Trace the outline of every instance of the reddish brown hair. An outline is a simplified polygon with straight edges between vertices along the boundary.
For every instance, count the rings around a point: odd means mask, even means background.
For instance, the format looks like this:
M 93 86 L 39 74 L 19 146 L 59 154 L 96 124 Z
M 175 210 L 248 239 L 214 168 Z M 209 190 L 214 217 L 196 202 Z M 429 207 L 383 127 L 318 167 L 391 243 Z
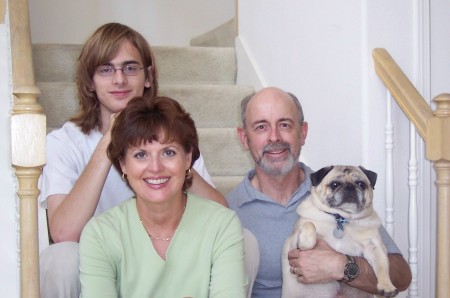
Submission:
M 198 137 L 194 121 L 191 117 L 179 103 L 173 99 L 166 97 L 134 97 L 127 105 L 116 118 L 111 131 L 111 141 L 107 149 L 108 156 L 118 171 L 122 174 L 120 165 L 120 161 L 124 159 L 127 151 L 131 147 L 138 146 L 143 143 L 155 141 L 162 143 L 176 142 L 181 145 L 186 153 L 192 153 L 191 167 L 200 155 L 198 144 Z M 192 175 L 188 175 L 183 186 L 183 192 L 192 185 Z

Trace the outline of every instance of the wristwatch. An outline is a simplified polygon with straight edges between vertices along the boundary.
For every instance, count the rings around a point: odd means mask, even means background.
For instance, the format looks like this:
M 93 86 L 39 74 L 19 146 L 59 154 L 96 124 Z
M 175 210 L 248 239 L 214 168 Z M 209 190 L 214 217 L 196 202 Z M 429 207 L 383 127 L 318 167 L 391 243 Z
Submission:
M 351 281 L 357 278 L 359 274 L 359 267 L 355 261 L 354 257 L 352 256 L 346 255 L 346 256 L 348 260 L 344 268 L 344 276 L 342 280 L 345 281 Z

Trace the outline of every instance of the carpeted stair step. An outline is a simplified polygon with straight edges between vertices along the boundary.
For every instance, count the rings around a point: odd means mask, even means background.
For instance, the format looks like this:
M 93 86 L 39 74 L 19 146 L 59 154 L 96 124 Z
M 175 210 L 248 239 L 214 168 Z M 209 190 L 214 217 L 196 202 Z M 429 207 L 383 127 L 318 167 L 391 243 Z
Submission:
M 159 80 L 161 84 L 207 84 L 211 83 L 218 84 L 235 84 L 236 80 L 236 60 L 234 48 L 202 47 L 155 47 L 155 53 L 159 76 Z
M 209 173 L 213 176 L 235 176 L 244 175 L 252 166 L 252 161 L 250 155 L 246 153 L 237 137 L 236 128 L 202 128 L 198 130 L 201 153 L 202 153 Z
M 171 97 L 179 101 L 192 116 L 196 123 L 200 140 L 200 148 L 208 170 L 217 188 L 224 194 L 228 193 L 234 186 L 240 182 L 245 174 L 253 165 L 251 158 L 242 148 L 236 134 L 236 127 L 240 121 L 240 101 L 247 95 L 253 92 L 252 88 L 236 85 L 236 61 L 234 48 L 196 47 L 153 47 L 155 52 L 159 72 L 160 94 Z M 59 127 L 78 111 L 78 103 L 75 80 L 76 62 L 82 46 L 76 45 L 37 44 L 33 46 L 33 56 L 36 81 L 42 93 L 38 100 L 46 111 L 48 131 Z
M 161 95 L 168 96 L 179 101 L 192 116 L 195 121 L 198 128 L 209 127 L 236 127 L 240 122 L 240 100 L 253 90 L 249 87 L 233 85 L 161 85 L 160 92 Z M 39 98 L 39 102 L 43 107 L 47 115 L 47 123 L 50 130 L 59 127 L 78 111 L 78 102 L 75 83 L 65 82 L 38 82 L 37 84 L 41 90 L 42 94 Z
M 77 61 L 81 50 L 82 45 L 60 44 L 34 44 L 32 49 L 33 61 L 36 82 L 75 82 Z
M 235 84 L 236 78 L 236 64 L 234 48 L 196 47 L 175 47 L 155 46 L 153 48 L 158 69 L 159 80 L 160 84 Z M 33 60 L 35 72 L 35 78 L 37 82 L 66 82 L 75 81 L 76 69 L 76 63 L 81 49 L 81 45 L 39 44 L 33 44 Z
M 179 101 L 192 116 L 195 121 L 198 128 L 209 127 L 213 127 L 217 128 L 224 127 L 231 127 L 235 128 L 240 122 L 240 102 L 245 96 L 252 92 L 253 89 L 246 86 L 230 85 L 161 85 L 160 94 L 171 97 Z

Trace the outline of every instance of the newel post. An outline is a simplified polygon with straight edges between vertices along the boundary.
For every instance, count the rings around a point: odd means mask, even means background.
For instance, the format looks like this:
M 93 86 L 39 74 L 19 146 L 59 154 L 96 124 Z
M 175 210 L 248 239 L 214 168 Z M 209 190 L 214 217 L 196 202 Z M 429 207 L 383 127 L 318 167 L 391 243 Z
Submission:
M 45 154 L 46 150 L 46 118 L 41 106 L 35 101 L 40 92 L 36 87 L 31 86 L 15 89 L 16 104 L 14 104 L 11 119 L 11 140 L 12 164 L 15 169 L 15 174 L 18 180 L 18 189 L 17 193 L 19 197 L 20 211 L 20 287 L 21 297 L 26 298 L 38 298 L 40 294 L 39 287 L 38 223 L 37 212 L 38 205 L 37 200 L 39 195 L 38 180 L 42 172 L 42 167 L 45 163 L 46 158 Z
M 38 204 L 37 200 L 39 195 L 38 182 L 43 166 L 46 162 L 46 118 L 42 106 L 36 101 L 41 91 L 35 84 L 32 55 L 28 0 L 9 0 L 8 5 L 11 43 L 12 91 L 14 101 L 11 118 L 11 143 L 12 165 L 15 169 L 15 173 L 18 179 L 18 194 L 20 205 L 20 292 L 22 298 L 38 298 L 40 294 L 39 287 L 39 274 L 38 225 L 37 212 Z
M 427 138 L 426 142 L 427 150 L 427 158 L 434 162 L 434 166 L 436 174 L 437 198 L 437 239 L 436 272 L 436 297 L 443 298 L 448 296 L 450 292 L 450 201 L 450 94 L 440 94 L 432 100 L 438 105 L 434 113 L 434 117 L 430 118 L 427 123 Z

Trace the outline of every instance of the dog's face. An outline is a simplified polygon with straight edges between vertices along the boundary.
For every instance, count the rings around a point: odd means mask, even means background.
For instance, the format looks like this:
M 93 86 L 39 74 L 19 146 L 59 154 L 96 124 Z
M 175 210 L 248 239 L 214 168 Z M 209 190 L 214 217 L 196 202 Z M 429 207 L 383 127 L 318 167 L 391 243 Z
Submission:
M 313 186 L 311 192 L 315 200 L 314 204 L 322 210 L 329 212 L 337 211 L 335 212 L 343 211 L 353 217 L 358 214 L 362 216 L 365 210 L 372 212 L 372 207 L 373 189 L 377 178 L 377 174 L 361 167 L 336 165 L 324 168 L 310 175 Z

